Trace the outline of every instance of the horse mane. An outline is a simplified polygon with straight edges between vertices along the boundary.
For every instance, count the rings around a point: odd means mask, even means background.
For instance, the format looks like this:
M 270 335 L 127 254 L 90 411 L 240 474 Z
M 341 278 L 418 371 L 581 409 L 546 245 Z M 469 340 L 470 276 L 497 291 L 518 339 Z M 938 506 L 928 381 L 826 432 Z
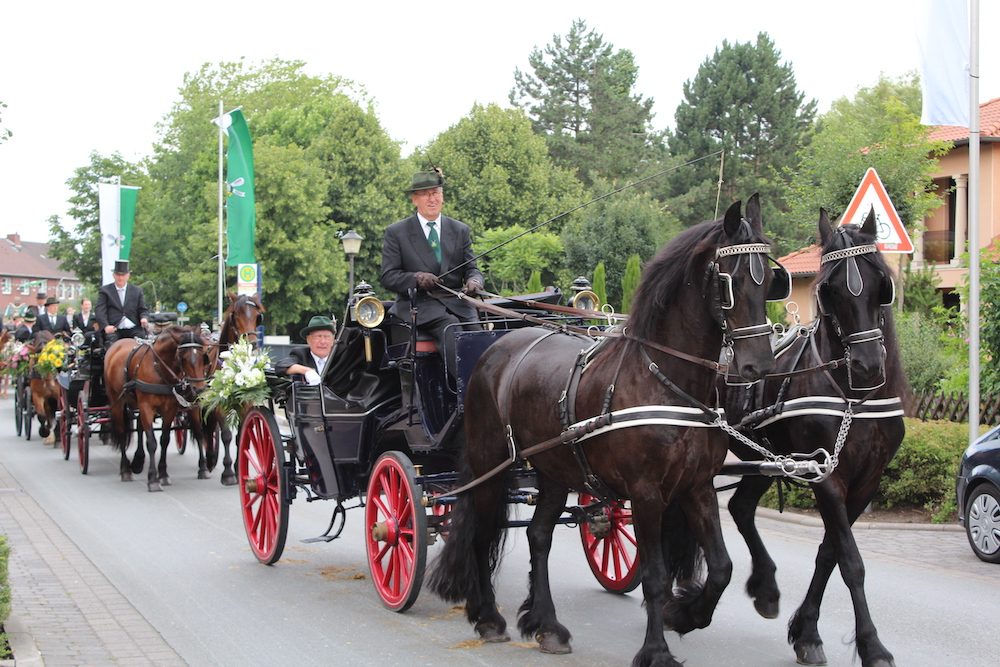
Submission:
M 726 240 L 722 217 L 717 220 L 702 222 L 683 231 L 662 248 L 659 252 L 645 267 L 630 309 L 628 326 L 632 334 L 640 338 L 654 337 L 664 309 L 677 302 L 683 293 L 692 288 L 704 290 L 704 274 L 708 257 Z M 755 237 L 749 224 L 743 222 L 734 243 L 767 242 L 763 237 Z
M 907 399 L 910 394 L 910 387 L 905 375 L 897 342 L 897 336 L 894 325 L 894 313 L 892 307 L 883 307 L 884 325 L 883 332 L 887 357 L 885 365 L 886 381 L 885 389 L 891 394 Z M 821 254 L 852 247 L 875 243 L 877 238 L 862 231 L 860 226 L 852 224 L 838 227 L 821 250 Z M 891 279 L 894 273 L 885 260 L 881 252 L 864 255 L 863 261 L 869 262 Z M 820 269 L 812 284 L 812 290 L 822 283 L 830 279 L 832 272 L 837 268 L 837 261 L 821 265 Z

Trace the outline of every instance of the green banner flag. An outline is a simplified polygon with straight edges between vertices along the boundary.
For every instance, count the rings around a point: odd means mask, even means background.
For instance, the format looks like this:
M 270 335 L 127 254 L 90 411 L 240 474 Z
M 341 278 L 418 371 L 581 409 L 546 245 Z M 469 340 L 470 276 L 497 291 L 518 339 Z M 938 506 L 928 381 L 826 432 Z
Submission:
M 237 109 L 229 113 L 227 165 L 227 176 L 228 194 L 226 200 L 228 249 L 226 265 L 235 266 L 242 263 L 255 263 L 255 230 L 256 224 L 254 190 L 254 170 L 251 138 L 247 124 L 241 110 Z
M 120 228 L 121 243 L 119 259 L 129 260 L 136 212 L 138 192 L 139 188 L 126 186 L 121 186 L 120 191 Z

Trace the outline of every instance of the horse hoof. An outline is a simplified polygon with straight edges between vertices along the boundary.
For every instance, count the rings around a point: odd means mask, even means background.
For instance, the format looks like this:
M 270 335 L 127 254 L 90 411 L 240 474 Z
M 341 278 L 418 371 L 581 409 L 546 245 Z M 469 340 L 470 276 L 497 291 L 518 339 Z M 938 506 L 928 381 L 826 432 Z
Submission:
M 766 600 L 759 598 L 753 600 L 754 607 L 760 616 L 767 619 L 776 619 L 779 615 L 779 602 L 772 600 Z
M 559 655 L 572 653 L 570 644 L 561 640 L 557 633 L 551 632 L 539 633 L 536 638 L 539 644 L 540 653 Z
M 237 483 L 236 475 L 233 473 L 224 473 L 221 478 L 222 485 L 227 486 L 231 486 Z
M 197 476 L 198 479 L 209 479 L 210 477 L 209 473 L 207 471 L 203 470 L 199 470 Z
M 168 486 L 172 485 L 171 479 L 167 476 L 161 476 L 159 479 L 159 483 L 164 486 Z
M 121 481 L 124 482 L 132 482 L 133 480 L 133 476 L 131 472 L 123 472 L 125 473 L 121 473 Z
M 131 464 L 131 471 L 135 474 L 139 474 L 143 472 L 144 466 L 144 459 L 139 459 L 138 461 L 134 460 Z
M 161 486 L 159 482 L 148 482 L 148 492 L 162 492 Z
M 481 640 L 487 643 L 502 643 L 510 641 L 510 635 L 504 630 L 499 630 L 491 625 L 487 627 L 478 627 L 477 630 L 479 632 Z
M 827 659 L 821 643 L 815 644 L 797 644 L 794 646 L 797 663 L 803 665 L 821 666 L 827 664 Z

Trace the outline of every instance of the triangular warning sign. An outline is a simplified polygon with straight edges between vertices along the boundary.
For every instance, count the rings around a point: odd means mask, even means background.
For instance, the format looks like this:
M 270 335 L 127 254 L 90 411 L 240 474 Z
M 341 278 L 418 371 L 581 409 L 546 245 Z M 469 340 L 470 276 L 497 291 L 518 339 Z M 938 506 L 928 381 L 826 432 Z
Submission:
M 849 224 L 862 225 L 869 211 L 874 208 L 877 231 L 877 246 L 882 253 L 913 253 L 913 245 L 885 188 L 874 168 L 868 168 L 858 188 L 840 221 L 840 225 Z

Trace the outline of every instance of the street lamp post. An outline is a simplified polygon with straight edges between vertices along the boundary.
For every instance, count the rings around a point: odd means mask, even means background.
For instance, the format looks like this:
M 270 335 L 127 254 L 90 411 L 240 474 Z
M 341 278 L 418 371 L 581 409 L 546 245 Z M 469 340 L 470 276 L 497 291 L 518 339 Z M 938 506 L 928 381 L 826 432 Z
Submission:
M 341 240 L 345 254 L 349 262 L 349 279 L 348 296 L 353 292 L 354 284 L 354 264 L 355 258 L 359 253 L 363 237 L 353 229 L 346 232 L 341 235 Z

